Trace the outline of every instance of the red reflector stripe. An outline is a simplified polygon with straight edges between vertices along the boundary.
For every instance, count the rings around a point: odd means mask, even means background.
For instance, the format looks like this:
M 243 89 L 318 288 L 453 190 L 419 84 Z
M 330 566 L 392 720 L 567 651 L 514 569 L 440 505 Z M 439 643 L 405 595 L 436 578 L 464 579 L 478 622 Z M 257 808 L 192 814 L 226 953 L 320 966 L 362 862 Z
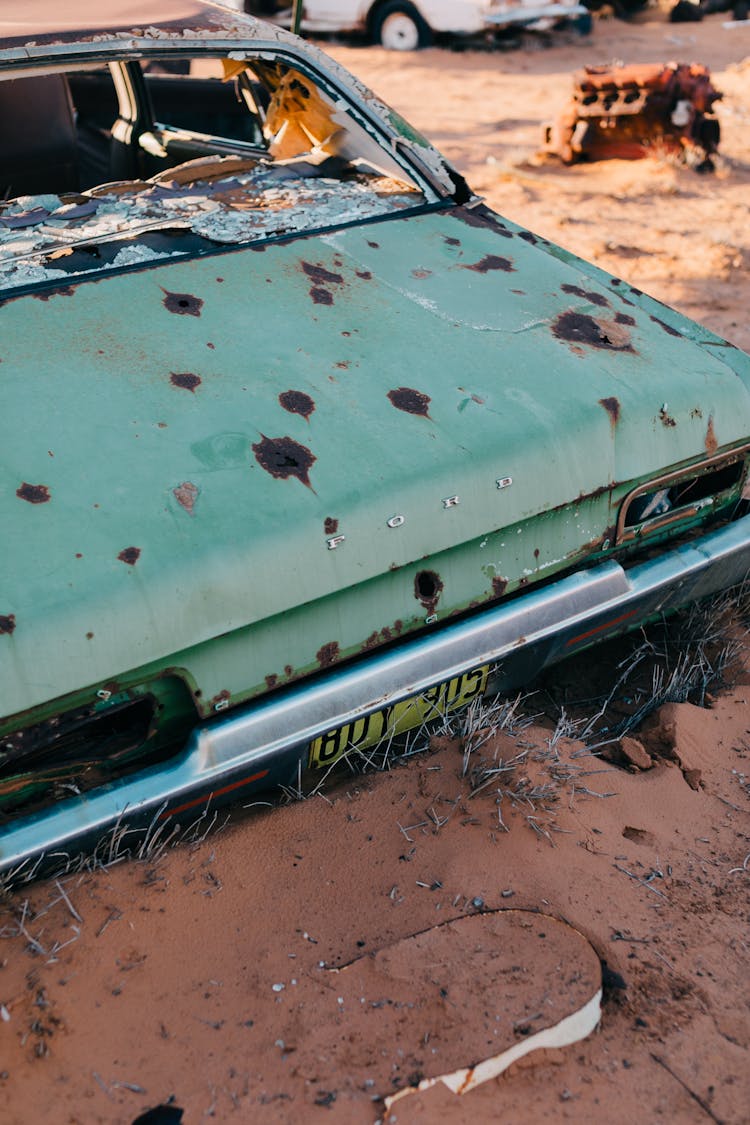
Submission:
M 614 619 L 612 619 L 588 631 L 578 635 L 570 639 L 566 642 L 566 648 L 589 638 L 605 630 L 615 626 L 634 616 L 639 610 L 633 609 Z
M 235 782 L 222 788 L 217 790 L 213 790 L 208 794 L 197 798 L 173 809 L 166 810 L 159 818 L 160 820 L 176 815 L 205 803 L 213 797 L 218 797 L 256 781 L 262 779 L 270 772 L 266 769 L 248 777 Z

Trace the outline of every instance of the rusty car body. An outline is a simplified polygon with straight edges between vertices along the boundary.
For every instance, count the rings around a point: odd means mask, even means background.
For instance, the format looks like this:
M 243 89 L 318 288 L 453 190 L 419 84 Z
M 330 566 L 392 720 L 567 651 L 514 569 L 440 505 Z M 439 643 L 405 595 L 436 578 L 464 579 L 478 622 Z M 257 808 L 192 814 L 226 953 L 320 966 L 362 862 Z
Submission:
M 723 339 L 533 233 L 490 212 L 428 142 L 330 59 L 282 30 L 200 0 L 106 0 L 93 18 L 88 4 L 28 0 L 1 13 L 0 314 L 2 580 L 0 584 L 0 868 L 21 878 L 111 835 L 190 823 L 206 808 L 292 782 L 299 770 L 321 768 L 600 640 L 742 579 L 750 558 L 750 523 L 741 501 L 750 446 L 750 359 Z

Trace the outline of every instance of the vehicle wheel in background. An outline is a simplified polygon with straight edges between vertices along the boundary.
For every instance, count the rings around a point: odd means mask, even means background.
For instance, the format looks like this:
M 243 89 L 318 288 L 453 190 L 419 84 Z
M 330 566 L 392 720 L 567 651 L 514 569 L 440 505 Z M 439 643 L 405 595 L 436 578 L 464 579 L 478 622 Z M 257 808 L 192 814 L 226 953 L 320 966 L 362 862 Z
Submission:
M 374 42 L 390 50 L 411 51 L 429 45 L 432 40 L 431 30 L 416 8 L 406 0 L 389 0 L 376 10 L 372 18 L 372 34 Z

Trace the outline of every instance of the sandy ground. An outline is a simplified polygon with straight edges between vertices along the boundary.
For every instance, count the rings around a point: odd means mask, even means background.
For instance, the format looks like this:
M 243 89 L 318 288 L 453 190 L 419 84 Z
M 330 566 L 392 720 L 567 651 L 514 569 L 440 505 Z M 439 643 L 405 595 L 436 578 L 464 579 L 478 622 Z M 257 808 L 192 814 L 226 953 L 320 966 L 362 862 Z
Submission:
M 645 769 L 596 757 L 529 699 L 515 713 L 475 717 L 473 728 L 495 734 L 436 739 L 431 750 L 384 774 L 344 780 L 302 803 L 247 810 L 201 842 L 16 893 L 0 915 L 0 1117 L 4 1123 L 129 1123 L 152 1106 L 172 1104 L 171 1120 L 198 1121 L 451 1123 L 556 1121 L 741 1123 L 750 1120 L 750 990 L 748 986 L 748 894 L 750 839 L 750 659 L 746 654 L 729 690 L 695 703 L 665 704 L 628 749 Z M 331 51 L 436 141 L 494 207 L 689 313 L 750 349 L 747 208 L 750 192 L 750 31 L 725 32 L 716 18 L 702 25 L 599 22 L 592 42 L 511 53 L 427 51 L 405 59 L 371 49 L 335 46 Z M 721 90 L 722 157 L 716 175 L 700 175 L 664 159 L 563 168 L 535 158 L 540 127 L 567 94 L 572 69 L 615 57 L 631 62 L 678 58 L 709 63 Z M 580 1008 L 598 989 L 603 964 L 605 989 L 600 1028 L 575 1046 L 537 1051 L 462 1097 L 439 1085 L 385 1108 L 388 1094 L 526 1042 Z M 578 677 L 579 695 L 604 665 L 596 656 L 546 685 L 553 695 Z

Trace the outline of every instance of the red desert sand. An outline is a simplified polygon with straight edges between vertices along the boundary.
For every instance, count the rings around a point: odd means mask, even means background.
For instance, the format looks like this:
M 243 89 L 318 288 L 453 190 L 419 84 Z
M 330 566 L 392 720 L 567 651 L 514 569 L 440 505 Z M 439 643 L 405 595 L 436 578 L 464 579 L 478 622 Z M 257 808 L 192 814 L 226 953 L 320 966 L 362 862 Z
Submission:
M 474 721 L 474 735 L 434 738 L 428 751 L 385 773 L 340 779 L 309 799 L 277 808 L 251 807 L 199 842 L 15 891 L 0 915 L 0 1118 L 6 1125 L 128 1123 L 158 1104 L 184 1110 L 183 1125 L 206 1121 L 359 1123 L 602 1122 L 744 1123 L 750 1120 L 750 989 L 748 985 L 750 846 L 750 656 L 744 650 L 731 687 L 706 703 L 666 703 L 620 750 L 619 765 L 594 755 L 540 713 L 533 700 Z M 696 25 L 671 25 L 653 16 L 635 25 L 598 20 L 592 40 L 513 52 L 422 52 L 410 57 L 336 46 L 331 51 L 437 142 L 496 209 L 661 298 L 750 350 L 748 208 L 750 197 L 750 30 L 723 30 L 720 16 Z M 723 137 L 715 175 L 701 175 L 664 157 L 565 167 L 535 156 L 541 125 L 567 97 L 574 68 L 615 58 L 628 62 L 676 59 L 706 62 L 725 97 L 718 107 Z M 596 654 L 578 676 L 600 673 Z

